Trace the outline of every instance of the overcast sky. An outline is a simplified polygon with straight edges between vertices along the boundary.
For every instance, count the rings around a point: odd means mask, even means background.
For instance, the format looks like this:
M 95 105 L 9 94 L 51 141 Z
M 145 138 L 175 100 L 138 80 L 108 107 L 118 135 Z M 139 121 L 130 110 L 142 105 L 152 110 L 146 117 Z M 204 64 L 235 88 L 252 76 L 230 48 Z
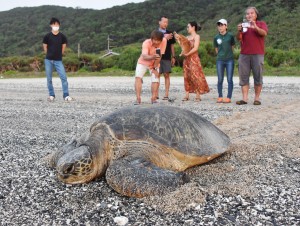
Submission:
M 144 0 L 50 0 L 52 1 L 46 0 L 4 0 L 2 1 L 1 2 L 0 11 L 5 11 L 18 7 L 31 7 L 45 5 L 54 5 L 70 7 L 76 8 L 77 7 L 92 9 L 103 9 L 108 8 L 119 5 L 123 5 L 129 3 L 136 3 L 146 1 Z

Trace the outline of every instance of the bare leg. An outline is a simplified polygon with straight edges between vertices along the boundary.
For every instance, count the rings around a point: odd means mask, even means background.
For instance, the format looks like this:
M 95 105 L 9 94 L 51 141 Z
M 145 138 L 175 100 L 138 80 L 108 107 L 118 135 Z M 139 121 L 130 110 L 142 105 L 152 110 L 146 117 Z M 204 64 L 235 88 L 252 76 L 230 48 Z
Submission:
M 159 97 L 159 93 L 160 81 L 160 76 L 161 74 L 158 75 L 158 80 L 159 80 L 157 89 L 156 94 L 156 98 Z
M 243 99 L 245 102 L 248 102 L 248 95 L 249 89 L 249 85 L 245 85 L 241 87 L 242 91 Z
M 137 102 L 140 103 L 141 103 L 141 99 L 142 83 L 142 78 L 136 77 L 135 80 L 135 87 Z
M 164 75 L 165 79 L 165 97 L 169 97 L 169 93 L 170 83 L 170 74 L 169 73 L 165 73 Z
M 201 101 L 200 93 L 198 92 L 196 92 L 196 96 L 195 101 Z
M 258 85 L 254 85 L 255 93 L 255 101 L 259 101 L 260 94 L 262 90 L 262 84 Z
M 156 101 L 157 100 L 157 96 L 159 84 L 159 82 L 152 82 L 151 87 L 152 96 L 151 101 L 152 103 Z
M 182 100 L 184 101 L 188 101 L 189 99 L 189 92 L 187 92 L 186 91 L 185 96 Z

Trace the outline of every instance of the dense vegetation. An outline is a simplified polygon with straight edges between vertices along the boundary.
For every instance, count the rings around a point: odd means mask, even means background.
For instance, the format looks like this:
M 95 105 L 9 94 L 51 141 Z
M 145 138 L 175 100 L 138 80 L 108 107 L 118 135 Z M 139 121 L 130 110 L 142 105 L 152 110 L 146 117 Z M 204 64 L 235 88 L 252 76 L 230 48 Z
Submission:
M 87 54 L 89 53 L 82 54 L 78 57 L 77 53 L 69 49 L 66 53 L 63 59 L 65 67 L 67 72 L 79 72 L 83 73 L 90 72 L 99 72 L 109 68 L 120 69 L 128 71 L 131 71 L 135 69 L 136 63 L 141 51 L 141 44 L 133 44 L 122 47 L 114 49 L 118 52 L 123 53 L 119 56 L 112 56 L 104 58 L 99 57 L 101 54 Z M 283 70 L 285 75 L 299 75 L 300 55 L 300 50 L 292 50 L 288 51 L 275 49 L 271 48 L 267 48 L 265 59 L 265 68 L 267 69 L 271 67 L 280 69 L 276 75 L 282 75 L 282 69 L 286 68 Z M 24 56 L 16 56 L 0 58 L 0 74 L 14 74 L 14 72 L 37 72 L 45 70 L 43 62 L 44 56 L 42 53 L 37 56 L 32 57 Z M 202 41 L 198 52 L 200 56 L 202 64 L 204 68 L 215 68 L 215 62 L 216 58 L 212 43 L 213 42 Z M 183 62 L 183 57 L 177 57 L 176 67 L 172 71 L 181 71 L 181 67 Z M 237 61 L 240 52 L 239 48 L 235 48 L 234 55 Z M 181 53 L 179 45 L 175 45 L 175 50 L 177 54 Z M 292 69 L 291 73 L 286 71 Z M 209 72 L 214 74 L 216 72 Z
M 8 11 L 0 12 L 0 44 L 1 48 L 0 57 L 15 55 L 28 55 L 33 56 L 41 53 L 41 44 L 43 36 L 50 30 L 48 25 L 50 18 L 54 16 L 59 18 L 62 23 L 61 31 L 67 35 L 69 42 L 69 46 L 72 50 L 77 51 L 77 46 L 80 42 L 82 52 L 87 53 L 97 53 L 102 50 L 106 49 L 107 41 L 107 36 L 111 35 L 115 37 L 114 44 L 118 46 L 122 46 L 133 43 L 139 42 L 148 37 L 151 31 L 157 27 L 158 19 L 161 15 L 167 15 L 170 19 L 170 23 L 169 28 L 184 33 L 187 22 L 194 20 L 198 21 L 202 27 L 201 35 L 202 40 L 211 41 L 216 32 L 215 22 L 221 18 L 226 18 L 229 22 L 229 30 L 235 31 L 237 24 L 242 21 L 245 8 L 250 5 L 255 5 L 259 10 L 261 15 L 261 19 L 266 21 L 270 30 L 266 45 L 278 49 L 289 49 L 300 48 L 300 44 L 297 40 L 300 34 L 299 23 L 300 7 L 299 0 L 251 0 L 247 1 L 233 0 L 217 0 L 213 1 L 207 0 L 149 0 L 144 2 L 136 4 L 132 3 L 103 10 L 95 10 L 87 9 L 50 6 L 16 8 Z
M 216 32 L 215 22 L 221 18 L 226 18 L 229 23 L 229 31 L 235 33 L 236 25 L 243 20 L 245 8 L 250 5 L 256 6 L 260 12 L 261 19 L 267 22 L 269 29 L 269 34 L 267 38 L 267 47 L 266 62 L 269 66 L 276 67 L 285 65 L 290 66 L 298 66 L 300 61 L 300 45 L 297 39 L 300 35 L 299 23 L 300 7 L 299 0 L 251 0 L 243 2 L 239 0 L 217 0 L 213 1 L 205 0 L 150 0 L 136 4 L 132 3 L 103 10 L 97 10 L 52 6 L 30 7 L 16 8 L 8 11 L 0 12 L 0 43 L 1 47 L 0 56 L 0 73 L 12 71 L 38 71 L 43 70 L 42 37 L 49 31 L 49 19 L 54 16 L 62 21 L 61 30 L 68 37 L 69 45 L 69 50 L 64 59 L 68 71 L 86 70 L 91 71 L 99 71 L 105 68 L 114 67 L 129 70 L 133 70 L 140 51 L 141 42 L 148 37 L 151 31 L 157 27 L 158 19 L 161 15 L 167 15 L 170 19 L 169 29 L 186 34 L 185 28 L 188 22 L 194 20 L 200 23 L 203 28 L 200 32 L 202 44 L 199 53 L 204 67 L 214 67 L 215 57 L 211 42 Z M 114 50 L 123 54 L 107 58 L 99 58 L 107 47 L 107 38 L 109 34 L 113 39 Z M 82 54 L 78 58 L 77 53 L 78 43 Z M 236 59 L 238 57 L 239 49 L 238 45 L 235 52 Z M 182 59 L 178 58 L 178 65 L 182 64 Z

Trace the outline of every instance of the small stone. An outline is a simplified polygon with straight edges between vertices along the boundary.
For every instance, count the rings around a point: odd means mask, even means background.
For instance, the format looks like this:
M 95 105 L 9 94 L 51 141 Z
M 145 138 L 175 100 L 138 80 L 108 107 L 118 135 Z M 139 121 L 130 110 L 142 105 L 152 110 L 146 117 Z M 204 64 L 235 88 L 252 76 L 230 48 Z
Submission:
M 263 210 L 263 207 L 259 205 L 255 205 L 255 207 L 254 207 L 256 210 L 261 211 Z
M 126 225 L 128 222 L 128 218 L 123 216 L 119 216 L 121 217 L 115 217 L 114 220 L 115 223 L 120 226 Z

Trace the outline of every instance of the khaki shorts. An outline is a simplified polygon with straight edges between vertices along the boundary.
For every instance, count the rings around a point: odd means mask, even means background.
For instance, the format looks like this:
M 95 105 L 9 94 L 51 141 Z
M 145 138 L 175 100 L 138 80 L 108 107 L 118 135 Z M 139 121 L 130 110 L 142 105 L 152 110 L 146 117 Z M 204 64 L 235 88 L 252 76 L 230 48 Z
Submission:
M 154 73 L 151 73 L 151 70 L 150 72 L 149 67 L 141 64 L 137 64 L 135 73 L 135 77 L 144 78 L 142 77 L 146 74 L 147 70 L 148 70 L 151 76 L 151 82 L 154 83 L 159 82 L 159 78 L 156 77 Z
M 238 66 L 239 76 L 240 81 L 239 84 L 240 86 L 249 85 L 249 81 L 251 70 L 252 70 L 255 85 L 259 85 L 263 84 L 263 75 L 262 77 L 263 71 L 264 59 L 264 55 L 256 54 L 250 55 L 240 54 L 238 62 Z

